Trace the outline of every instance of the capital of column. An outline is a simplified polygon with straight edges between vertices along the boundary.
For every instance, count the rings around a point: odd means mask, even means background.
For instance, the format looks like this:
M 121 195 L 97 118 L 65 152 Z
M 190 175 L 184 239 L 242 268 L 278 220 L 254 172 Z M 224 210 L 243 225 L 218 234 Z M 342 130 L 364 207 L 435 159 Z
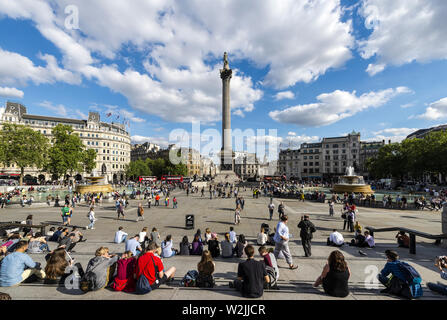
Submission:
M 226 80 L 231 78 L 232 76 L 232 69 L 220 69 L 220 75 L 222 80 Z

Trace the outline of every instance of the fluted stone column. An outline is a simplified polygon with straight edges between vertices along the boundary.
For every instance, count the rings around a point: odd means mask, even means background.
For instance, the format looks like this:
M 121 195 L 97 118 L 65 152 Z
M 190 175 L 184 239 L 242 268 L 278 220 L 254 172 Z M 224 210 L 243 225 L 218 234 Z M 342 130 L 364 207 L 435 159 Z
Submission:
M 221 170 L 233 170 L 233 155 L 232 146 L 231 123 L 231 117 L 230 94 L 230 82 L 232 75 L 232 69 L 230 69 L 227 58 L 227 54 L 225 52 L 224 57 L 224 68 L 220 70 L 220 74 L 222 81 L 222 138 L 221 161 Z

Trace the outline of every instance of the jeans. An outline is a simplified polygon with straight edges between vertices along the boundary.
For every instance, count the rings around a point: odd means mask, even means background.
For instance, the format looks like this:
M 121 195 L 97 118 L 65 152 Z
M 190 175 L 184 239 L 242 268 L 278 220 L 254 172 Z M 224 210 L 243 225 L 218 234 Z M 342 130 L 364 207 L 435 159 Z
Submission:
M 90 220 L 90 224 L 88 225 L 88 229 L 92 229 L 94 226 L 95 220 Z
M 40 247 L 39 246 L 40 250 L 44 251 L 45 250 L 49 252 L 50 251 L 49 247 L 47 243 L 42 243 Z
M 302 244 L 305 254 L 306 257 L 310 257 L 311 255 L 311 239 L 306 239 L 302 238 L 301 240 Z
M 435 292 L 439 293 L 443 295 L 447 295 L 447 286 L 442 284 L 437 284 L 429 282 L 428 284 L 427 282 L 427 287 L 431 290 Z

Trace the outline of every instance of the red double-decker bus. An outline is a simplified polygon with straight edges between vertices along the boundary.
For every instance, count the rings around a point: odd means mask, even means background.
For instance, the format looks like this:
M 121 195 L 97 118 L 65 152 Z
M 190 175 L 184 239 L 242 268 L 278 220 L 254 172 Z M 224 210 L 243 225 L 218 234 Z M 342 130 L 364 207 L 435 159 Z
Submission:
M 168 183 L 177 182 L 183 182 L 183 176 L 169 175 L 162 175 L 161 180 L 162 181 L 164 181 Z
M 155 182 L 157 181 L 157 177 L 155 176 L 140 176 L 139 178 L 139 182 Z

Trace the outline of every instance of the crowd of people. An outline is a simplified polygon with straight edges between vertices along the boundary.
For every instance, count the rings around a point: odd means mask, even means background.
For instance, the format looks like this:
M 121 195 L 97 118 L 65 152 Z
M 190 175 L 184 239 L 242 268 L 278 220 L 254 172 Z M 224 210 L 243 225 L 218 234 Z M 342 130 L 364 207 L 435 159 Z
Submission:
M 16 232 L 7 236 L 0 244 L 0 286 L 11 286 L 42 279 L 44 283 L 57 283 L 62 285 L 68 275 L 67 270 L 76 269 L 80 278 L 80 289 L 86 292 L 108 287 L 112 290 L 144 294 L 172 281 L 177 271 L 175 267 L 165 268 L 163 260 L 176 256 L 198 256 L 197 270 L 188 271 L 181 281 L 181 285 L 211 288 L 215 286 L 213 274 L 220 259 L 241 258 L 237 270 L 237 278 L 229 282 L 229 286 L 241 292 L 244 297 L 253 298 L 261 297 L 265 289 L 278 288 L 279 273 L 278 260 L 284 258 L 290 270 L 298 270 L 298 265 L 294 262 L 289 246 L 291 235 L 288 228 L 289 219 L 282 201 L 277 208 L 279 220 L 272 233 L 268 224 L 263 223 L 256 239 L 259 257 L 256 257 L 254 245 L 249 244 L 244 234 L 237 234 L 232 225 L 220 241 L 218 234 L 207 228 L 203 234 L 199 228 L 191 240 L 185 235 L 177 245 L 168 233 L 163 239 L 155 226 L 150 230 L 146 226 L 137 234 L 130 236 L 121 225 L 113 236 L 115 244 L 124 244 L 123 254 L 110 254 L 109 249 L 103 246 L 99 247 L 84 269 L 80 263 L 76 263 L 70 256 L 78 243 L 87 241 L 77 226 L 70 229 L 72 212 L 80 196 L 76 194 L 65 199 L 65 204 L 61 209 L 62 227 L 52 227 L 46 235 L 33 231 L 31 227 L 23 227 L 23 235 Z M 367 230 L 363 231 L 357 218 L 358 210 L 353 202 L 355 198 L 345 195 L 342 213 L 343 229 L 354 233 L 354 239 L 346 243 L 342 234 L 334 228 L 327 240 L 327 245 L 337 247 L 329 256 L 321 274 L 315 281 L 314 287 L 322 286 L 325 293 L 337 297 L 346 297 L 349 293 L 349 281 L 351 271 L 340 248 L 346 245 L 362 248 L 373 248 L 376 242 Z M 400 260 L 398 254 L 392 250 L 386 250 L 387 261 L 377 279 L 386 287 L 382 292 L 413 299 L 422 295 L 421 277 L 413 267 Z M 235 197 L 235 225 L 240 224 L 240 213 L 244 209 L 245 201 L 237 187 L 227 184 L 209 188 L 210 197 Z M 305 257 L 312 257 L 312 238 L 317 229 L 308 214 L 304 214 L 298 224 Z M 141 198 L 147 200 L 149 209 L 153 198 L 158 207 L 162 195 L 165 200 L 165 206 L 169 206 L 169 195 L 175 187 L 154 188 L 130 194 L 130 199 Z M 96 203 L 101 203 L 102 194 L 89 194 L 83 200 L 90 204 L 87 215 L 90 223 L 86 228 L 92 230 L 96 220 L 94 209 Z M 119 220 L 130 200 L 124 191 L 113 195 Z M 435 264 L 440 270 L 442 279 L 446 279 L 447 257 L 437 257 Z M 395 236 L 399 247 L 409 247 L 409 237 L 402 231 Z M 28 254 L 45 253 L 46 267 L 34 262 Z M 431 290 L 447 295 L 447 285 L 428 283 Z M 205 190 L 182 185 L 188 197 L 190 192 L 204 194 Z M 137 208 L 137 222 L 144 219 L 144 209 L 141 201 Z M 255 199 L 258 192 L 271 191 L 271 185 L 252 189 Z M 329 215 L 334 216 L 334 205 L 339 199 L 333 197 L 329 201 Z M 269 218 L 273 219 L 275 207 L 271 198 L 268 208 Z M 25 224 L 32 226 L 33 215 L 28 215 Z M 48 244 L 52 242 L 57 243 L 57 248 L 51 251 Z M 173 208 L 177 207 L 177 199 L 173 197 Z

